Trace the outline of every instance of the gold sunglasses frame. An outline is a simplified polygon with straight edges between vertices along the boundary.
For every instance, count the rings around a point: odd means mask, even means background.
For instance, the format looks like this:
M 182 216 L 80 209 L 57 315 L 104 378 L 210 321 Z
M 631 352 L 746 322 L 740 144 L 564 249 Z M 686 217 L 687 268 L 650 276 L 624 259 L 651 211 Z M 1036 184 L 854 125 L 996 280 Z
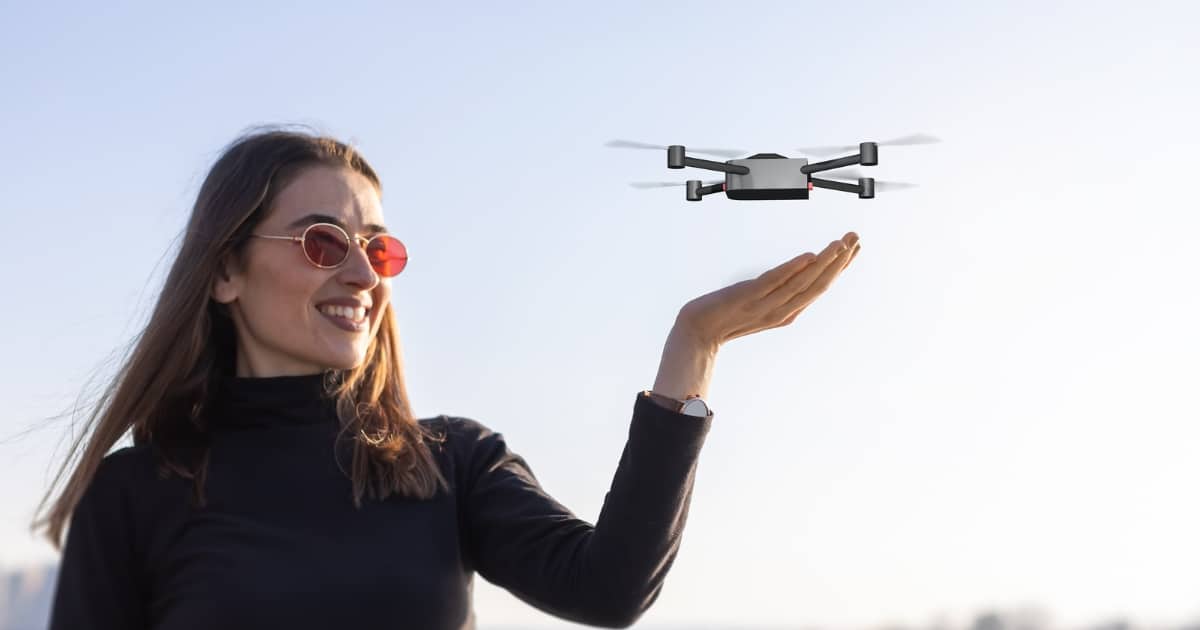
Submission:
M 401 243 L 405 250 L 405 270 L 407 267 L 408 255 L 408 246 L 391 234 L 380 232 L 368 238 L 356 234 L 352 236 L 339 226 L 331 223 L 318 222 L 308 226 L 300 236 L 282 235 L 268 235 L 251 233 L 249 236 L 262 238 L 292 241 L 300 245 L 303 256 L 311 265 L 321 269 L 335 269 L 344 264 L 349 257 L 349 246 L 344 259 L 335 265 L 327 266 L 318 264 L 311 259 L 307 251 L 303 246 L 304 239 L 308 232 L 315 227 L 324 226 L 334 228 L 345 237 L 348 244 L 353 237 L 354 242 L 365 251 L 371 240 L 381 236 L 386 236 L 394 239 Z M 386 276 L 378 274 L 382 277 L 389 278 L 395 276 Z M 378 273 L 372 266 L 372 271 Z

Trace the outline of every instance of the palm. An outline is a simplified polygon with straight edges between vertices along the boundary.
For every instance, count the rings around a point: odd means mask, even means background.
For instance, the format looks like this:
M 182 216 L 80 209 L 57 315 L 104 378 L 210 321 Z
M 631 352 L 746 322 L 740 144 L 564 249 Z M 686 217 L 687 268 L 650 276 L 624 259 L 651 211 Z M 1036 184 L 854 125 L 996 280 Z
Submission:
M 680 311 L 679 322 L 700 338 L 719 345 L 736 338 L 764 330 L 788 325 L 826 290 L 855 257 L 859 249 L 858 235 L 850 231 L 843 238 L 833 242 L 819 254 L 805 253 L 763 273 L 755 278 L 738 282 L 690 301 Z M 839 251 L 839 245 L 844 245 L 846 249 Z

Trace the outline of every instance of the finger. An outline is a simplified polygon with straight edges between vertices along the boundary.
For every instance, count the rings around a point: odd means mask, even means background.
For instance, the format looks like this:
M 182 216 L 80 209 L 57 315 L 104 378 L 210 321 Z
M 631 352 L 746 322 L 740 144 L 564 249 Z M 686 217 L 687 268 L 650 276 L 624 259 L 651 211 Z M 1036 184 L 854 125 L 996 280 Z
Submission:
M 805 269 L 803 274 L 800 274 L 799 283 L 792 287 L 793 291 L 803 291 L 818 277 L 828 269 L 843 260 L 853 250 L 853 246 L 848 246 L 840 239 L 832 242 L 825 248 L 818 257 L 816 263 Z
M 840 253 L 836 259 L 823 269 L 813 282 L 803 292 L 812 294 L 811 300 L 824 292 L 841 273 L 846 267 L 857 252 L 858 246 L 857 245 Z
M 760 299 L 777 289 L 785 283 L 798 272 L 804 269 L 818 259 L 817 255 L 810 252 L 802 254 L 760 274 L 756 280 L 759 295 Z
M 768 303 L 768 310 L 772 309 L 769 303 L 773 302 L 777 305 L 789 301 L 793 295 L 804 291 L 824 269 L 837 259 L 839 246 L 844 244 L 839 240 L 834 240 L 819 255 L 806 254 L 792 260 L 801 262 L 791 265 L 785 264 L 762 275 L 765 281 L 761 284 L 759 300 Z M 771 274 L 769 279 L 764 277 Z
M 857 244 L 855 247 L 839 252 L 831 262 L 820 269 L 820 273 L 809 273 L 816 270 L 818 266 L 814 265 L 804 273 L 798 274 L 794 282 L 790 283 L 777 294 L 777 298 L 782 300 L 779 304 L 767 306 L 773 317 L 784 316 L 780 325 L 789 325 L 805 309 L 822 294 L 836 276 L 842 271 L 857 249 Z
M 825 291 L 832 282 L 849 264 L 858 253 L 860 246 L 856 240 L 855 244 L 848 249 L 838 253 L 832 261 L 810 279 L 803 282 L 803 288 L 791 287 L 792 291 L 790 297 L 774 311 L 789 314 L 780 325 L 788 325 L 818 297 Z
M 823 268 L 833 262 L 838 257 L 838 247 L 846 244 L 843 240 L 839 239 L 831 242 L 819 255 L 807 252 L 761 274 L 758 279 L 759 293 L 759 300 L 766 299 L 780 289 L 792 283 L 799 273 L 808 273 L 804 278 L 803 287 L 807 287 Z M 794 287 L 786 294 L 791 295 L 795 292 L 804 289 Z M 847 236 L 853 235 L 856 242 L 858 236 L 851 232 Z
M 780 267 L 785 268 L 791 266 L 790 270 L 793 274 L 815 261 L 827 264 L 837 256 L 839 246 L 844 246 L 849 250 L 858 240 L 857 235 L 850 231 L 844 238 L 830 242 L 820 254 L 806 253 L 791 260 Z M 848 238 L 851 242 L 846 242 Z
M 783 298 L 785 302 L 792 302 L 792 296 L 809 292 L 819 280 L 832 270 L 834 274 L 839 273 L 845 262 L 852 254 L 853 248 L 849 248 L 839 251 L 840 241 L 834 241 L 822 254 L 823 260 L 818 260 L 817 264 L 812 265 L 803 272 L 794 277 L 793 281 L 788 283 L 784 291 Z

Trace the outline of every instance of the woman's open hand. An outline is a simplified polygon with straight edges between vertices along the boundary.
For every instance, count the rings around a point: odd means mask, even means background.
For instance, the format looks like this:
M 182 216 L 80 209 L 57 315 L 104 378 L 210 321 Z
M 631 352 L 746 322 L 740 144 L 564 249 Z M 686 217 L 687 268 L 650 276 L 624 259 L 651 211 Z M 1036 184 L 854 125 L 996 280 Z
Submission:
M 690 301 L 681 309 L 675 325 L 685 328 L 698 339 L 717 347 L 730 340 L 756 332 L 788 325 L 826 290 L 855 257 L 859 249 L 858 235 L 850 231 L 843 238 L 834 241 L 819 254 L 807 252 L 763 273 L 754 279 L 742 281 Z

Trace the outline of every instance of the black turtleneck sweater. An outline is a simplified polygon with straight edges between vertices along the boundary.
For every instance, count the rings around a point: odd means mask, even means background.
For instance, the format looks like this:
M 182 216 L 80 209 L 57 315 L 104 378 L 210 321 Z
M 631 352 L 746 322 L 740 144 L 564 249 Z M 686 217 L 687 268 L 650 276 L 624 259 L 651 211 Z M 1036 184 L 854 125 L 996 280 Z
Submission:
M 70 519 L 51 615 L 50 630 L 120 629 L 236 629 L 245 628 L 462 629 L 476 626 L 471 599 L 474 572 L 544 612 L 579 623 L 608 627 L 630 626 L 656 599 L 680 545 L 700 450 L 713 420 L 674 413 L 639 393 L 635 399 L 629 435 L 595 526 L 579 518 L 543 490 L 524 459 L 509 449 L 503 436 L 473 419 L 445 415 L 419 421 L 448 439 L 429 445 L 452 490 L 424 502 L 395 496 L 381 502 L 364 497 L 361 510 L 352 504 L 351 482 L 333 456 L 338 423 L 332 402 L 321 396 L 318 375 L 228 379 L 223 386 L 221 413 L 214 415 L 205 508 L 191 507 L 191 482 L 177 477 L 158 479 L 152 444 L 121 448 L 106 456 Z

